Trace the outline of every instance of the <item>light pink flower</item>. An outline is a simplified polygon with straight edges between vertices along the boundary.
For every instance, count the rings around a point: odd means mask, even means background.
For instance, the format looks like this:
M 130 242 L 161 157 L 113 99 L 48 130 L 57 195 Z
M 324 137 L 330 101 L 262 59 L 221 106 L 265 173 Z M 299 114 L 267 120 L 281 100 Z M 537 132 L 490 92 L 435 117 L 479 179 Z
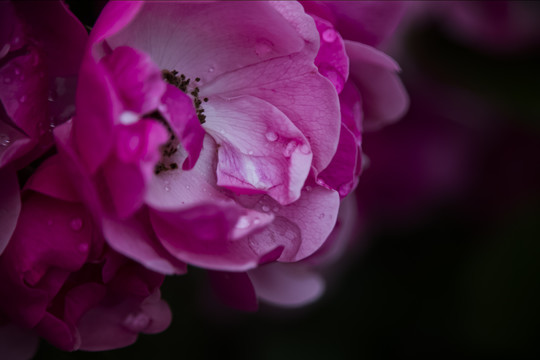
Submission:
M 338 95 L 332 84 L 318 73 L 314 62 L 319 46 L 319 35 L 313 21 L 296 2 L 193 3 L 112 2 L 105 7 L 90 36 L 90 43 L 81 70 L 77 98 L 77 115 L 72 122 L 56 129 L 58 145 L 86 202 L 100 222 L 106 239 L 114 249 L 152 269 L 165 273 L 183 273 L 187 263 L 210 269 L 242 271 L 270 261 L 293 262 L 309 256 L 323 244 L 336 222 L 339 200 L 337 192 L 315 183 L 316 176 L 329 165 L 338 145 L 340 128 Z

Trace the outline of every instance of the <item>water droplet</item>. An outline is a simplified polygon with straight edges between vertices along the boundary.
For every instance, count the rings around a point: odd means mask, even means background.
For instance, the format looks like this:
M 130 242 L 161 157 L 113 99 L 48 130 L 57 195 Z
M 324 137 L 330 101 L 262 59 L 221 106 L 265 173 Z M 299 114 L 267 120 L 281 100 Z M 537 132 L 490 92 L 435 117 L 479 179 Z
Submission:
M 125 125 L 129 125 L 135 123 L 139 120 L 139 116 L 135 113 L 131 111 L 125 111 L 121 113 L 119 119 L 120 123 L 121 123 Z M 49 100 L 50 101 L 51 101 L 50 97 Z
M 21 39 L 19 38 L 21 37 L 15 37 L 13 40 L 13 44 L 15 45 L 19 43 Z
M 265 136 L 268 141 L 273 142 L 277 140 L 278 138 L 278 137 L 277 133 L 273 132 L 274 131 L 270 131 L 266 133 Z
M 305 144 L 302 144 L 300 147 L 300 152 L 307 155 L 308 154 L 312 153 L 311 152 L 309 145 Z
M 185 188 L 189 190 L 190 189 L 190 185 L 186 185 Z
M 319 219 L 323 219 L 325 216 L 325 214 L 323 213 L 319 214 L 318 217 Z
M 248 150 L 248 155 L 253 155 L 254 152 L 251 150 L 249 152 Z
M 0 134 L 0 146 L 6 147 L 10 145 L 11 141 L 10 137 L 6 134 Z
M 324 41 L 331 43 L 335 41 L 337 37 L 337 34 L 335 30 L 333 29 L 327 29 L 322 33 L 322 37 Z
M 170 187 L 167 185 L 165 185 L 164 188 L 165 191 L 168 192 L 170 191 Z
M 82 252 L 80 253 L 84 253 L 88 252 L 89 248 L 89 244 L 87 243 L 82 243 L 78 245 L 78 251 Z
M 263 210 L 261 211 L 268 212 L 270 209 L 270 207 L 266 205 L 263 205 L 261 209 Z
M 21 74 L 21 71 L 17 66 L 14 70 L 15 75 L 18 76 Z
M 270 41 L 266 39 L 259 39 L 256 41 L 255 48 L 255 52 L 258 57 L 264 57 L 266 56 L 272 51 L 273 47 L 273 43 Z
M 272 210 L 275 214 L 276 213 L 280 210 L 279 209 L 276 205 L 275 208 L 274 206 Z
M 22 103 L 26 102 L 27 98 L 27 97 L 26 95 L 22 95 L 19 99 L 19 102 Z
M 208 69 L 209 74 L 210 73 L 214 72 L 215 69 L 214 66 L 210 66 Z
M 74 218 L 70 223 L 70 227 L 75 231 L 79 231 L 81 230 L 83 226 L 83 222 L 81 218 Z
M 249 227 L 250 223 L 247 217 L 243 216 L 239 218 L 236 224 L 236 228 L 240 229 L 244 229 L 248 227 Z
M 122 324 L 129 330 L 135 332 L 140 332 L 146 329 L 149 325 L 151 320 L 149 316 L 142 312 L 140 313 L 132 313 L 127 316 Z
M 289 157 L 290 157 L 298 145 L 296 142 L 296 141 L 293 140 L 288 143 L 283 151 L 283 155 L 288 158 Z
M 255 218 L 253 221 L 253 224 L 256 225 L 260 223 L 260 219 L 259 218 Z
M 5 78 L 4 76 L 4 80 L 3 78 L 5 84 L 10 84 L 12 82 L 12 78 L 8 76 L 6 76 Z
M 312 190 L 312 187 L 308 185 L 306 187 L 305 185 L 305 189 L 308 193 L 309 192 Z

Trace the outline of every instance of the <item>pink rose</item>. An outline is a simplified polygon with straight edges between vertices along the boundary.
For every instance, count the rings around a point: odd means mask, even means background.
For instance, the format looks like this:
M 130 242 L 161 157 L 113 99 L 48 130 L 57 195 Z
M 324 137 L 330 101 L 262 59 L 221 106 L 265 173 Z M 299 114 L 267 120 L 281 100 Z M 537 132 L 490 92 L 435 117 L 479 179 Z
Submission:
M 244 271 L 272 261 L 293 262 L 308 257 L 322 245 L 334 227 L 339 205 L 339 193 L 316 183 L 317 175 L 329 165 L 338 145 L 340 128 L 339 99 L 334 86 L 318 72 L 314 63 L 319 47 L 319 34 L 311 17 L 305 14 L 300 4 L 291 2 L 195 3 L 111 2 L 105 7 L 92 32 L 81 70 L 77 95 L 77 114 L 73 121 L 57 128 L 55 133 L 60 151 L 85 202 L 99 221 L 105 237 L 112 248 L 151 269 L 167 274 L 186 272 L 186 263 L 209 269 L 233 271 Z
M 139 332 L 152 333 L 164 330 L 169 324 L 171 315 L 167 305 L 160 299 L 159 288 L 164 276 L 153 272 L 111 250 L 104 242 L 89 213 L 78 200 L 76 193 L 68 179 L 58 156 L 53 156 L 45 162 L 28 182 L 17 226 L 9 244 L 0 258 L 0 273 L 4 274 L 1 282 L 0 317 L 17 328 L 29 330 L 61 349 L 69 351 L 80 349 L 91 350 L 105 350 L 129 345 L 135 341 Z

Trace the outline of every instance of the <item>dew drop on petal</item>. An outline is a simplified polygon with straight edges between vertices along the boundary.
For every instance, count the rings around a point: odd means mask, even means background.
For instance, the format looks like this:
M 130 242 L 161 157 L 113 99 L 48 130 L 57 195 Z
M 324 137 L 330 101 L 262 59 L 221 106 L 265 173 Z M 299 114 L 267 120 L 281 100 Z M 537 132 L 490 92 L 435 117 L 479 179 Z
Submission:
M 263 205 L 261 209 L 263 210 L 261 211 L 267 212 L 271 209 L 266 205 Z
M 240 229 L 244 229 L 248 227 L 249 227 L 250 223 L 247 217 L 243 216 L 239 218 L 236 224 L 236 228 Z
M 312 189 L 313 188 L 309 185 L 306 185 L 304 189 L 308 192 L 310 192 Z
M 0 59 L 7 55 L 10 49 L 10 44 L 6 42 L 0 51 Z
M 278 137 L 277 133 L 273 132 L 274 131 L 270 131 L 266 133 L 265 136 L 268 141 L 273 142 L 277 140 L 278 138 Z
M 0 146 L 5 147 L 9 146 L 11 142 L 11 141 L 10 137 L 6 134 L 0 134 Z
M 253 221 L 253 225 L 254 224 L 256 225 L 260 223 L 260 219 L 259 218 L 255 218 Z
M 249 152 L 248 150 L 248 155 L 253 155 L 254 152 L 251 150 Z
M 169 186 L 167 185 L 165 185 L 164 188 L 165 191 L 168 192 L 171 190 Z
M 19 102 L 22 103 L 26 102 L 27 98 L 27 97 L 26 95 L 22 95 L 19 99 Z
M 300 147 L 300 152 L 307 155 L 308 153 L 309 155 L 311 151 L 309 145 L 305 144 L 302 144 Z
M 17 66 L 14 70 L 15 75 L 19 76 L 21 73 L 21 71 Z
M 210 73 L 214 72 L 215 69 L 214 66 L 210 66 L 208 69 L 209 74 Z
M 20 41 L 20 37 L 15 37 L 13 40 L 13 44 L 15 45 L 19 43 Z
M 10 84 L 12 82 L 12 78 L 8 76 L 5 76 L 3 80 L 5 84 Z
M 124 124 L 125 125 L 129 125 L 135 123 L 139 120 L 139 116 L 135 113 L 130 111 L 125 111 L 121 113 L 119 119 L 120 123 Z
M 78 251 L 82 253 L 84 253 L 88 252 L 89 248 L 89 244 L 87 243 L 82 243 L 78 245 Z
M 81 218 L 73 218 L 70 223 L 70 227 L 75 231 L 79 231 L 81 230 L 83 226 L 83 222 Z
M 266 39 L 259 39 L 256 41 L 255 48 L 255 52 L 258 57 L 264 57 L 267 55 L 272 51 L 273 47 L 273 43 L 270 41 Z
M 323 219 L 325 216 L 325 214 L 323 213 L 319 214 L 318 217 L 319 219 Z
M 132 313 L 127 316 L 123 322 L 123 326 L 129 330 L 137 333 L 142 331 L 146 329 L 149 325 L 151 320 L 149 316 L 141 312 L 142 313 Z
M 322 33 L 322 37 L 324 41 L 331 43 L 335 41 L 337 37 L 337 34 L 335 30 L 333 29 L 327 29 Z
M 283 155 L 288 158 L 289 157 L 290 157 L 298 145 L 296 142 L 296 141 L 293 140 L 288 143 L 287 144 L 283 151 Z

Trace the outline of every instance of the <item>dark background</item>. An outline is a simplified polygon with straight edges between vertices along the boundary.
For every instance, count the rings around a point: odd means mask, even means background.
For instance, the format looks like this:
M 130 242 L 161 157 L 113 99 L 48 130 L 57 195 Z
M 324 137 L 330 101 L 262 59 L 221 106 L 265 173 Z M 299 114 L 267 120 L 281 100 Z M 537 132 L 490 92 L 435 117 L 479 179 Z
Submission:
M 445 115 L 445 107 L 431 106 L 431 114 L 439 109 L 441 120 L 452 123 L 462 113 L 464 119 L 482 118 L 480 125 L 468 126 L 458 121 L 456 141 L 468 141 L 465 158 L 467 173 L 458 186 L 443 196 L 433 192 L 427 201 L 404 206 L 398 211 L 392 207 L 392 194 L 377 179 L 377 166 L 367 169 L 359 185 L 358 206 L 374 213 L 367 215 L 368 224 L 359 240 L 364 244 L 339 277 L 331 279 L 329 290 L 319 302 L 301 309 L 279 309 L 263 305 L 257 313 L 243 313 L 224 307 L 212 296 L 204 271 L 192 268 L 187 276 L 167 278 L 161 292 L 173 311 L 173 322 L 169 329 L 158 335 L 141 335 L 135 345 L 122 349 L 99 353 L 78 352 L 64 353 L 43 342 L 35 359 L 142 359 L 219 358 L 296 359 L 401 358 L 421 355 L 503 359 L 540 358 L 540 178 L 540 44 L 510 53 L 493 53 L 465 43 L 450 35 L 438 22 L 426 22 L 413 27 L 404 38 L 405 45 L 399 61 L 403 69 L 402 78 L 411 96 L 411 111 L 401 122 L 376 134 L 365 136 L 365 151 L 375 164 L 377 153 L 370 153 L 385 136 L 392 137 L 418 122 L 417 117 L 425 113 L 422 101 L 430 100 L 422 86 L 437 86 L 465 96 L 469 102 L 452 104 L 452 97 L 438 99 L 454 109 L 453 115 Z M 88 26 L 92 25 L 103 3 L 69 1 L 72 11 Z

